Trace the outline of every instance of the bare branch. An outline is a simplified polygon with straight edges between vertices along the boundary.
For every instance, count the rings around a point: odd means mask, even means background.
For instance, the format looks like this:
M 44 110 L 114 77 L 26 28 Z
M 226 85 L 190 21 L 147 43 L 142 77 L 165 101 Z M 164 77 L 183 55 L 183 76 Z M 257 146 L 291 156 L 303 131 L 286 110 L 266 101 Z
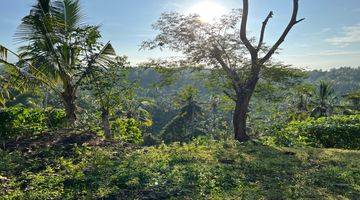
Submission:
M 230 57 L 228 53 L 225 49 L 223 45 L 217 40 L 215 40 L 217 44 L 221 47 L 222 51 L 226 57 L 226 58 L 228 62 L 228 67 L 231 68 L 231 61 Z
M 235 70 L 236 69 L 231 69 L 225 62 L 221 56 L 221 51 L 218 47 L 214 47 L 213 54 L 215 55 L 213 55 L 216 60 L 225 71 L 228 77 L 231 79 L 234 89 L 238 87 L 240 83 L 240 79 L 238 75 Z
M 298 12 L 299 4 L 298 5 L 299 0 L 293 0 L 293 10 L 291 19 L 284 31 L 278 40 L 272 47 L 269 51 L 260 61 L 261 65 L 262 64 L 268 61 L 275 52 L 284 41 L 286 37 L 290 31 L 293 27 L 295 25 L 300 22 L 304 20 L 304 18 L 299 20 L 297 20 L 297 16 Z M 246 0 L 244 0 L 245 3 Z
M 303 19 L 297 20 L 295 24 L 296 24 L 304 20 L 305 20 L 305 18 L 301 18 Z
M 248 15 L 249 5 L 248 0 L 243 0 L 243 10 L 241 24 L 240 37 L 242 41 L 251 54 L 252 56 L 256 54 L 256 50 L 252 45 L 248 39 L 246 33 L 247 29 L 247 25 Z
M 261 31 L 259 42 L 258 46 L 257 47 L 257 51 L 259 51 L 260 50 L 263 43 L 265 32 L 266 27 L 268 22 L 270 19 L 271 18 L 273 17 L 273 13 L 271 10 L 270 12 L 264 21 L 263 20 Z

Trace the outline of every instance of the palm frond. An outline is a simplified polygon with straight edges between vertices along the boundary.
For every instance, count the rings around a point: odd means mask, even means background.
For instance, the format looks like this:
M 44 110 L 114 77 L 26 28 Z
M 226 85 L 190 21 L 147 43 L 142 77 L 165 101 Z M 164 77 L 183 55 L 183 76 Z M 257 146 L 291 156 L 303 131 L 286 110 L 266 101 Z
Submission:
M 37 41 L 35 40 L 44 39 L 48 40 L 51 39 L 49 34 L 53 32 L 51 20 L 51 0 L 38 0 L 38 3 L 31 8 L 29 15 L 22 18 L 21 23 L 18 27 L 15 35 L 15 39 L 20 42 Z
M 4 67 L 9 80 L 7 80 L 13 84 L 11 85 L 16 85 L 16 87 L 21 88 L 32 88 L 37 85 L 42 84 L 53 90 L 57 93 L 61 93 L 56 89 L 56 83 L 54 83 L 52 79 L 47 76 L 49 75 L 44 73 L 32 64 L 31 60 L 27 60 L 23 55 L 16 54 L 16 53 L 3 46 L 0 47 L 4 48 L 8 52 L 15 56 L 20 60 L 16 63 L 11 63 L 4 59 L 0 59 L 0 62 Z M 36 60 L 33 61 L 36 62 Z
M 82 21 L 83 17 L 81 10 L 81 6 L 80 5 L 79 0 L 58 0 L 54 2 L 53 7 L 53 16 L 55 17 L 57 24 L 64 32 L 65 33 L 70 33 L 75 30 L 80 26 L 82 25 Z
M 107 68 L 109 64 L 116 61 L 116 53 L 110 42 L 108 42 L 98 54 L 96 54 L 92 65 L 95 65 L 100 66 L 106 68 Z
M 106 70 L 110 64 L 116 62 L 116 53 L 109 41 L 99 52 L 99 53 L 94 54 L 88 62 L 87 65 L 86 69 L 82 72 L 76 84 L 77 85 L 81 84 L 84 78 L 85 78 L 91 74 L 93 70 L 98 70 L 99 68 L 100 67 Z

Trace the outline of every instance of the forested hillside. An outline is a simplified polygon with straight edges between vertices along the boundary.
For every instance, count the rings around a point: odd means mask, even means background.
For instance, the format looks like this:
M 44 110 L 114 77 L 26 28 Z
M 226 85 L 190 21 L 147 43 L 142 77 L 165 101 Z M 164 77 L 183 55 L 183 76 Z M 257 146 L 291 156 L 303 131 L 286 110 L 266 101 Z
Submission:
M 320 81 L 321 80 L 330 81 L 328 82 L 333 82 L 336 93 L 340 95 L 348 94 L 349 93 L 360 88 L 360 71 L 359 67 L 357 68 L 348 68 L 344 67 L 342 68 L 332 69 L 328 71 L 320 71 L 316 70 L 309 73 L 309 77 L 307 80 L 312 83 L 315 83 Z
M 242 9 L 234 9 L 209 21 L 199 14 L 164 11 L 152 26 L 152 34 L 138 34 L 149 38 L 138 44 L 140 54 L 147 50 L 158 55 L 141 62 L 131 63 L 126 55 L 118 56 L 117 41 L 108 41 L 109 32 L 102 33 L 101 25 L 87 24 L 80 0 L 34 0 L 29 10 L 21 19 L 14 35 L 18 49 L 0 43 L 0 199 L 228 199 L 259 199 L 270 200 L 293 199 L 360 199 L 360 68 L 343 67 L 324 71 L 306 71 L 290 63 L 276 62 L 272 57 L 281 51 L 282 45 L 305 19 L 299 16 L 300 0 L 292 0 L 292 13 L 286 25 L 274 32 L 280 32 L 280 36 L 267 38 L 268 25 L 274 16 L 273 10 L 266 15 L 259 31 L 259 37 L 249 36 L 253 31 L 248 28 L 250 0 L 242 0 Z M 206 1 L 195 8 L 213 14 L 219 10 L 217 6 Z M 338 41 L 345 41 L 343 48 L 348 45 L 348 39 L 331 38 L 332 45 L 338 45 Z M 174 58 L 165 56 L 170 52 L 177 54 Z M 106 14 L 116 15 L 123 12 L 114 13 L 106 10 Z M 344 54 L 348 51 L 332 52 L 332 54 Z M 90 1 L 81 1 L 89 6 Z M 343 29 L 353 31 L 355 27 Z M 152 1 L 142 1 L 144 5 Z M 113 26 L 118 28 L 118 22 Z
M 220 98 L 227 98 L 223 91 L 212 85 L 211 72 L 208 70 L 189 70 L 165 72 L 147 68 L 148 69 L 139 69 L 131 73 L 130 80 L 139 80 L 139 90 L 138 95 L 147 98 L 151 99 L 161 105 L 156 106 L 151 110 L 154 122 L 154 124 L 151 128 L 151 132 L 156 133 L 160 132 L 170 117 L 176 116 L 177 107 L 176 107 L 179 91 L 185 90 L 191 87 L 195 89 L 197 94 L 196 96 L 199 101 L 199 105 L 207 109 L 217 103 L 223 105 L 216 105 L 219 107 L 218 112 L 222 111 L 226 117 L 220 120 L 227 122 L 229 127 L 231 122 L 231 106 L 229 100 L 222 103 L 218 102 Z M 360 89 L 360 80 L 359 78 L 360 68 L 335 68 L 328 71 L 309 71 L 303 72 L 301 76 L 292 78 L 292 81 L 280 83 L 270 84 L 265 80 L 254 97 L 254 103 L 252 109 L 257 111 L 251 114 L 257 116 L 253 118 L 260 118 L 264 115 L 269 116 L 269 112 L 274 114 L 275 110 L 287 112 L 292 103 L 299 103 L 299 91 L 306 93 L 314 89 L 321 81 L 325 81 L 331 84 L 337 97 L 336 103 L 340 105 L 345 104 L 347 100 L 343 96 Z M 287 91 L 283 92 L 283 88 L 287 88 Z M 272 101 L 271 106 L 267 103 Z M 309 91 L 301 91 L 305 89 Z

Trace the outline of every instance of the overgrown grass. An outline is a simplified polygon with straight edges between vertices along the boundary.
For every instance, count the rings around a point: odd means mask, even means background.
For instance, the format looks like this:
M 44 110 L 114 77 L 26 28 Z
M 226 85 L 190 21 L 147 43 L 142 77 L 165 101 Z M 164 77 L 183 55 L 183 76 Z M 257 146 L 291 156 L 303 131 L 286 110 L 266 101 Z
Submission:
M 26 199 L 122 199 L 358 199 L 360 195 L 360 151 L 329 149 L 303 148 L 282 148 L 267 146 L 251 142 L 244 144 L 240 144 L 235 141 L 222 141 L 197 140 L 187 144 L 161 145 L 157 147 L 139 148 L 137 149 L 111 146 L 105 147 L 74 145 L 64 148 L 42 148 L 30 153 L 0 151 L 0 178 L 2 182 L 0 189 L 0 198 L 9 199 L 15 198 Z

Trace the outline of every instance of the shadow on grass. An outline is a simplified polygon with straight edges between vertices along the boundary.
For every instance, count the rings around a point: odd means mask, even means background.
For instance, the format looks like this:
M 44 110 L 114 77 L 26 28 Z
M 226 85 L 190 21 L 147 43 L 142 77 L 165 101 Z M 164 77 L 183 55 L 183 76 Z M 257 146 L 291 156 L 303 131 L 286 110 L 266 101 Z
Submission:
M 173 145 L 162 148 L 153 148 L 131 156 L 124 167 L 125 171 L 117 175 L 118 181 L 124 183 L 119 187 L 122 195 L 130 199 L 167 199 L 171 198 L 180 199 L 270 199 L 278 200 L 285 199 L 336 199 L 340 198 L 357 199 L 359 192 L 359 169 L 360 163 L 352 163 L 350 157 L 359 155 L 359 153 L 352 154 L 348 152 L 342 154 L 337 151 L 333 152 L 335 156 L 320 156 L 320 152 L 330 152 L 322 149 L 312 151 L 308 149 L 278 148 L 251 143 L 241 144 L 232 141 L 228 142 L 214 142 L 199 144 Z
M 29 166 L 23 165 L 31 161 L 33 166 L 43 166 L 27 156 L 28 161 L 17 161 L 23 170 L 31 172 L 31 178 L 25 177 L 26 181 L 24 188 L 32 184 L 31 190 L 24 191 L 20 188 L 17 193 L 27 195 L 35 195 L 46 198 L 46 191 L 58 195 L 53 198 L 125 199 L 268 199 L 337 199 L 342 198 L 355 199 L 359 196 L 360 180 L 360 152 L 339 151 L 341 150 L 277 148 L 250 142 L 243 144 L 233 141 L 220 142 L 216 141 L 195 141 L 188 144 L 161 145 L 157 147 L 126 150 L 110 146 L 102 147 L 85 147 L 78 149 L 76 154 L 66 157 L 56 148 L 49 148 L 49 154 L 43 155 L 46 165 L 40 169 L 33 169 Z M 23 177 L 11 172 L 9 177 L 13 176 L 17 182 L 22 182 Z M 4 163 L 11 164 L 14 160 Z M 49 172 L 48 167 L 53 168 Z
M 340 153 L 336 150 L 316 149 L 311 150 L 301 149 L 277 148 L 260 145 L 251 145 L 237 148 L 245 158 L 243 163 L 240 163 L 240 169 L 244 176 L 245 185 L 252 186 L 258 189 L 260 199 L 261 198 L 278 200 L 281 199 L 336 199 L 341 198 L 356 199 L 360 196 L 359 189 L 360 184 L 359 153 L 352 154 L 348 152 L 344 153 Z M 320 155 L 325 152 L 330 155 Z M 355 159 L 359 160 L 352 162 Z

